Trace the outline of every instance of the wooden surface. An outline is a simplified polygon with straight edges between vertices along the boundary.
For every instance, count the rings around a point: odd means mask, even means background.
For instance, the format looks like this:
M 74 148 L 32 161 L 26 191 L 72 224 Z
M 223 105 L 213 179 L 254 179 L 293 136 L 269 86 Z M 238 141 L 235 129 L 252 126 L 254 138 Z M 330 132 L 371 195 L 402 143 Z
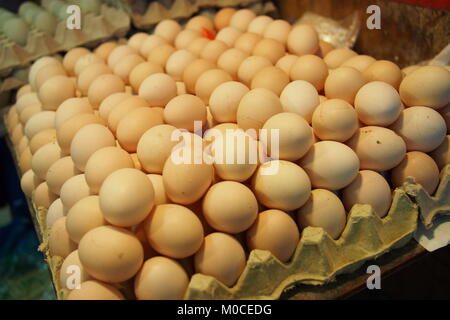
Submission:
M 358 53 L 371 55 L 377 59 L 386 59 L 396 62 L 401 68 L 432 58 L 442 50 L 450 41 L 450 11 L 440 10 L 385 0 L 279 0 L 278 5 L 283 19 L 295 20 L 308 10 L 318 14 L 340 20 L 358 11 L 361 17 L 361 29 L 354 48 Z M 366 26 L 366 19 L 370 16 L 365 11 L 369 5 L 378 5 L 381 10 L 381 30 L 369 30 Z

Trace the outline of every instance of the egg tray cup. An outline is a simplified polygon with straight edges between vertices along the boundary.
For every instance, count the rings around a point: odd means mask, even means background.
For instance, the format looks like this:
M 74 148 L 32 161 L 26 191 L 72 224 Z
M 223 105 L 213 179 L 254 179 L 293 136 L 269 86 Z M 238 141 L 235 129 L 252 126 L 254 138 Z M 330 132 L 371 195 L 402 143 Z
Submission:
M 261 1 L 253 0 L 197 0 L 193 2 L 186 0 L 175 0 L 173 4 L 168 9 L 158 1 L 152 1 L 143 15 L 137 12 L 132 12 L 131 16 L 134 26 L 139 29 L 149 29 L 162 20 L 167 19 L 180 19 L 187 18 L 198 12 L 200 9 L 208 7 L 219 7 L 221 8 L 226 7 L 249 6 L 251 10 L 258 14 L 265 14 L 276 11 L 275 5 L 271 2 L 261 3 Z
M 114 36 L 120 37 L 125 35 L 130 27 L 130 17 L 126 12 L 103 4 L 100 15 L 86 14 L 81 17 L 82 22 L 81 29 L 68 30 L 65 20 L 59 21 L 56 28 L 54 37 L 31 26 L 27 39 L 27 44 L 23 47 L 8 39 L 0 35 L 0 75 L 5 76 L 9 74 L 14 68 L 27 65 L 40 57 L 53 54 L 60 51 L 66 51 L 70 49 L 81 45 L 94 46 L 99 43 Z

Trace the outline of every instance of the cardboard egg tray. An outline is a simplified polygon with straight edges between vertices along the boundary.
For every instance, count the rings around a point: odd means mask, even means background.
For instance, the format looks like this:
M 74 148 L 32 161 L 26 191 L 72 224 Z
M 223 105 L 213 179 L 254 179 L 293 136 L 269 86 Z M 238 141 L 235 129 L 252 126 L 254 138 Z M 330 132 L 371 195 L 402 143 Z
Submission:
M 162 20 L 167 19 L 180 19 L 189 17 L 203 8 L 212 7 L 233 7 L 242 6 L 247 7 L 258 14 L 267 14 L 276 11 L 275 5 L 271 2 L 262 3 L 261 1 L 253 0 L 198 0 L 194 1 L 184 0 L 175 0 L 170 7 L 166 7 L 158 1 L 152 1 L 143 14 L 136 12 L 131 12 L 131 18 L 135 27 L 139 29 L 149 29 Z
M 68 30 L 65 20 L 59 21 L 57 25 L 54 37 L 31 26 L 27 41 L 26 47 L 22 47 L 0 34 L 0 75 L 7 75 L 13 68 L 26 65 L 30 62 L 42 56 L 53 54 L 59 51 L 65 51 L 77 46 L 84 45 L 93 45 L 114 36 L 123 36 L 130 29 L 130 18 L 127 13 L 118 9 L 103 4 L 101 8 L 101 13 L 97 16 L 89 13 L 81 16 L 82 24 L 81 29 Z
M 418 217 L 424 221 L 431 221 L 436 214 L 450 214 L 450 165 L 447 165 L 442 171 L 440 184 L 434 196 L 430 196 L 422 187 L 413 181 L 409 181 L 402 187 L 394 190 L 391 208 L 385 218 L 379 218 L 373 211 L 370 205 L 354 205 L 349 213 L 346 226 L 339 239 L 333 240 L 322 228 L 308 227 L 303 230 L 300 241 L 290 262 L 282 263 L 269 252 L 264 250 L 251 250 L 246 267 L 235 285 L 230 289 L 212 277 L 201 274 L 193 274 L 184 298 L 192 300 L 203 299 L 278 299 L 283 292 L 291 287 L 303 284 L 312 285 L 322 285 L 335 281 L 337 276 L 354 272 L 366 262 L 375 259 L 384 254 L 409 242 L 417 228 Z M 58 298 L 63 300 L 68 294 L 68 289 L 62 289 L 59 283 L 59 274 L 63 258 L 56 256 L 50 256 L 48 248 L 48 237 L 49 231 L 45 226 L 46 209 L 34 207 L 43 241 L 39 249 L 44 253 L 51 270 Z M 130 290 L 129 283 L 115 285 L 122 290 Z

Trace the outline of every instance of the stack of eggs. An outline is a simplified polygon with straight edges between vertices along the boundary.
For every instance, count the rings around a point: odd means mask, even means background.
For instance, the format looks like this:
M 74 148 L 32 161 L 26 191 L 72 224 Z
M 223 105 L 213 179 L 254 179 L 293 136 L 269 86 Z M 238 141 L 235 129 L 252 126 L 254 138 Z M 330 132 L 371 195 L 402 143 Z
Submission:
M 84 48 L 71 49 L 61 61 L 51 57 L 41 58 L 30 67 L 29 84 L 18 90 L 16 103 L 7 114 L 7 126 L 18 155 L 22 188 L 38 207 L 48 208 L 46 223 L 49 230 L 49 254 L 64 258 L 60 276 L 61 286 L 71 290 L 68 299 L 124 299 L 117 284 L 125 282 L 132 285 L 136 299 L 178 299 L 183 297 L 193 273 L 211 275 L 227 286 L 233 286 L 244 269 L 249 251 L 256 249 L 268 250 L 282 262 L 290 261 L 305 226 L 321 227 L 334 239 L 339 238 L 346 224 L 346 214 L 354 204 L 370 204 L 380 219 L 386 215 L 391 205 L 391 191 L 412 175 L 431 195 L 437 187 L 440 169 L 450 162 L 449 143 L 450 71 L 442 66 L 415 66 L 402 70 L 395 64 L 322 42 L 311 25 L 294 25 L 265 16 L 256 16 L 251 10 L 226 8 L 219 11 L 213 20 L 195 15 L 183 28 L 174 20 L 164 20 L 157 25 L 154 34 L 135 33 L 125 45 L 114 42 L 103 43 L 92 52 Z M 241 162 L 176 162 L 172 156 L 178 142 L 172 138 L 177 129 L 183 129 L 182 141 L 192 140 L 203 149 L 244 158 Z M 243 138 L 245 146 L 254 145 L 264 153 L 263 161 L 251 162 L 248 149 L 227 145 L 210 130 Z M 74 265 L 80 269 L 81 286 L 74 290 L 69 279 Z M 278 139 L 262 134 L 262 129 L 278 131 Z M 194 121 L 201 124 L 202 132 L 195 131 Z

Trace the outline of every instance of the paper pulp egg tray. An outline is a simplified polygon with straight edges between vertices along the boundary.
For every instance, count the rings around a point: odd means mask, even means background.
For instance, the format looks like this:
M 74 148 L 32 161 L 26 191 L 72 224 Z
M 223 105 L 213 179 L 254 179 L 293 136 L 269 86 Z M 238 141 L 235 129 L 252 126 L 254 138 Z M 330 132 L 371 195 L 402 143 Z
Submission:
M 370 205 L 354 205 L 349 213 L 346 226 L 339 239 L 333 240 L 322 228 L 308 227 L 303 230 L 300 241 L 290 262 L 282 263 L 269 252 L 262 250 L 251 251 L 245 268 L 237 282 L 232 288 L 227 287 L 213 277 L 200 274 L 193 274 L 184 298 L 191 299 L 278 299 L 284 290 L 303 284 L 320 286 L 334 281 L 338 275 L 353 273 L 366 262 L 404 245 L 411 240 L 416 229 L 419 217 L 430 227 L 434 216 L 438 214 L 450 214 L 450 164 L 442 170 L 440 183 L 434 196 L 430 196 L 421 186 L 410 179 L 400 188 L 394 190 L 391 208 L 385 218 L 379 218 L 373 211 Z M 63 258 L 56 256 L 50 257 L 48 250 L 48 229 L 44 227 L 46 212 L 45 208 L 38 208 L 36 212 L 40 230 L 43 236 L 43 242 L 39 248 L 45 255 L 52 272 L 54 284 L 59 299 L 64 299 L 68 293 L 67 289 L 62 289 L 59 283 L 59 273 Z M 128 282 L 116 285 L 125 293 L 133 289 Z

